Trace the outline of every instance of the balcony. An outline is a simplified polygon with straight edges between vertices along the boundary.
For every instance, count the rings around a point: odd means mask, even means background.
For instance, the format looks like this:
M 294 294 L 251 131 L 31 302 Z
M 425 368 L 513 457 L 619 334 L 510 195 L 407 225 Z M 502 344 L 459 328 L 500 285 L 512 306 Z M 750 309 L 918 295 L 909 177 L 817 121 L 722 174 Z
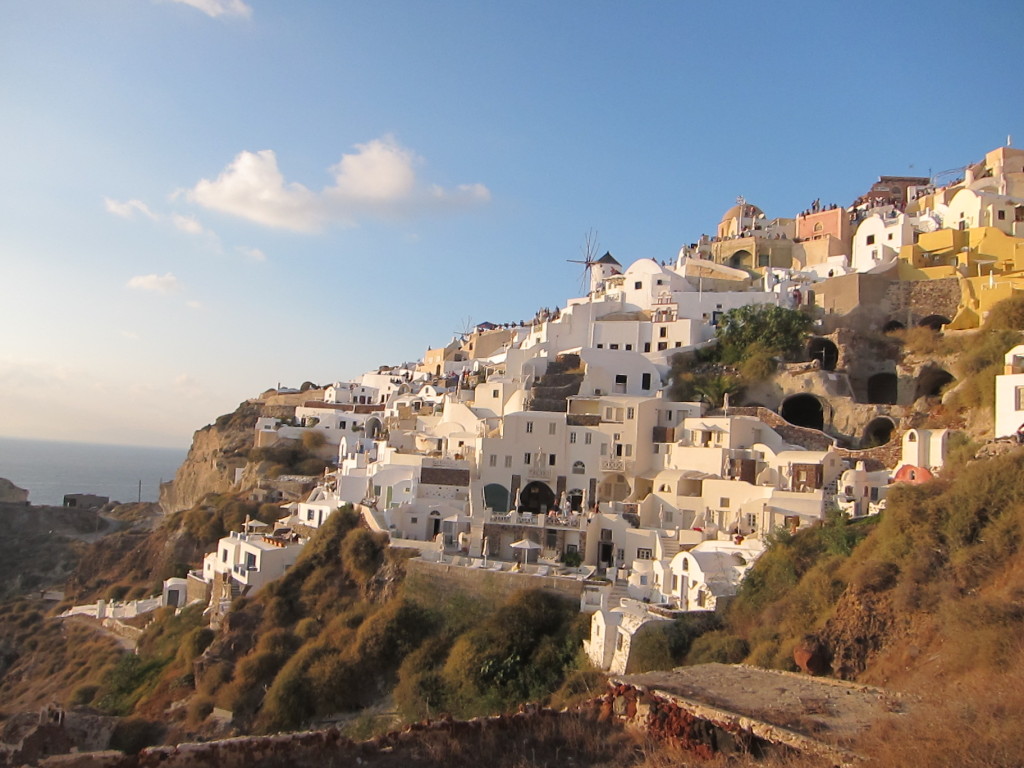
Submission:
M 631 459 L 625 459 L 621 457 L 605 457 L 600 459 L 600 469 L 603 471 L 626 472 L 632 472 L 635 462 Z

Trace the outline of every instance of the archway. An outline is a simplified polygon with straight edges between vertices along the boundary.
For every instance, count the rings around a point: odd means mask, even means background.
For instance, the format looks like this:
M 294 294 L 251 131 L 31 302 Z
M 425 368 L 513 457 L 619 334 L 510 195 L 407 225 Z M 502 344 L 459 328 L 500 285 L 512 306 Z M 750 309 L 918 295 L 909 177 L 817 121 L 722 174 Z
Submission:
M 861 441 L 861 447 L 865 449 L 885 445 L 890 441 L 895 428 L 895 424 L 889 417 L 878 417 L 869 422 L 864 429 Z
M 831 371 L 835 371 L 839 356 L 839 352 L 838 348 L 831 340 L 820 337 L 814 337 L 809 340 L 807 348 L 808 357 L 812 360 L 819 360 L 822 370 Z
M 896 404 L 898 392 L 898 380 L 896 374 L 887 372 L 875 374 L 868 379 L 867 386 L 867 394 L 868 402 L 874 404 Z
M 890 333 L 896 331 L 905 329 L 905 325 L 897 320 L 890 320 L 883 325 L 882 329 L 883 333 Z
M 824 410 L 821 402 L 816 396 L 809 394 L 797 394 L 786 399 L 782 404 L 779 414 L 788 422 L 794 425 L 819 430 L 824 430 Z
M 509 509 L 509 490 L 500 484 L 492 483 L 484 486 L 484 496 L 485 506 L 493 511 L 504 512 Z
M 578 512 L 582 509 L 583 496 L 584 494 L 583 489 L 570 489 L 566 495 L 572 510 Z
M 376 416 L 372 416 L 365 421 L 364 434 L 371 439 L 378 439 L 381 435 L 383 431 L 383 425 L 380 419 Z
M 933 314 L 923 318 L 916 324 L 920 327 L 926 327 L 930 328 L 934 331 L 940 331 L 943 325 L 949 324 L 952 321 L 947 317 L 937 314 Z
M 521 490 L 519 510 L 539 514 L 544 514 L 555 504 L 555 494 L 547 484 L 539 481 L 532 481 Z
M 729 260 L 729 266 L 737 268 L 754 267 L 753 256 L 750 251 L 742 249 L 733 253 Z
M 915 393 L 915 400 L 922 397 L 937 397 L 941 395 L 943 389 L 949 384 L 955 381 L 954 377 L 944 369 L 937 367 L 929 367 L 922 370 L 918 378 Z

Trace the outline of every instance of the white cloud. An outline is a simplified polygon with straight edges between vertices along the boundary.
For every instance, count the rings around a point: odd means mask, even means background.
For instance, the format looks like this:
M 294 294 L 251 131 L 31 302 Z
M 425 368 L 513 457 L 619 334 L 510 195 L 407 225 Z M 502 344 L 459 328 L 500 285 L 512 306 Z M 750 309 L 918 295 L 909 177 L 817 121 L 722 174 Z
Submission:
M 405 216 L 456 209 L 490 201 L 490 191 L 482 184 L 464 184 L 451 189 L 418 183 L 416 166 L 423 162 L 410 150 L 402 146 L 390 135 L 355 146 L 355 152 L 345 154 L 331 170 L 334 184 L 316 192 L 299 183 L 286 182 L 279 168 L 274 150 L 242 151 L 215 180 L 202 179 L 187 194 L 189 199 L 207 208 L 237 216 L 266 226 L 304 232 L 316 231 L 329 223 L 353 225 L 363 216 Z
M 136 290 L 165 294 L 175 292 L 181 290 L 181 285 L 178 279 L 171 273 L 169 272 L 161 276 L 155 274 L 134 276 L 127 282 L 127 287 Z
M 299 183 L 286 184 L 277 166 L 276 154 L 270 149 L 254 153 L 243 150 L 214 181 L 203 179 L 188 193 L 189 198 L 205 207 L 238 216 L 267 226 L 302 231 L 314 231 L 324 218 L 320 202 L 315 194 Z
M 195 8 L 214 18 L 221 16 L 236 16 L 247 18 L 251 16 L 252 8 L 242 0 L 172 0 Z
M 207 234 L 208 232 L 198 220 L 190 216 L 185 216 L 176 213 L 171 216 L 174 226 L 179 230 L 188 234 L 197 235 Z
M 131 219 L 138 213 L 154 221 L 160 219 L 146 204 L 139 200 L 135 199 L 122 202 L 117 201 L 110 198 L 104 197 L 104 203 L 107 211 L 122 218 Z
M 267 259 L 266 255 L 261 249 L 243 246 L 238 246 L 236 250 L 250 260 L 258 262 L 265 262 Z

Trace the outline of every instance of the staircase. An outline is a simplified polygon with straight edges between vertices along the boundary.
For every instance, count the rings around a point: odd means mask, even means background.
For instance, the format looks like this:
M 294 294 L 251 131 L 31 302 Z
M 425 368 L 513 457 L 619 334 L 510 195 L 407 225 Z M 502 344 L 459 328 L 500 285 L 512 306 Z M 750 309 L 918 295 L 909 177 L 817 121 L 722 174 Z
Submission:
M 568 412 L 568 398 L 578 394 L 585 374 L 579 371 L 581 363 L 579 356 L 574 354 L 564 354 L 549 362 L 545 374 L 533 385 L 528 410 L 548 412 Z

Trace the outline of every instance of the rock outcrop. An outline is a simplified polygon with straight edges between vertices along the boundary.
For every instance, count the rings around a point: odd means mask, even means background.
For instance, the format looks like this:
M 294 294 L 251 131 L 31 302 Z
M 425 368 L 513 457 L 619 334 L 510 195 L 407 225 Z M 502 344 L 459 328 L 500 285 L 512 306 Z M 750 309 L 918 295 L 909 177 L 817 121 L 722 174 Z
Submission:
M 261 401 L 245 401 L 232 413 L 221 416 L 214 423 L 195 432 L 189 453 L 172 481 L 161 486 L 160 503 L 165 512 L 170 513 L 192 507 L 207 494 L 246 490 L 241 483 L 236 483 L 236 470 L 245 468 L 248 450 L 253 447 L 255 422 L 261 415 L 289 419 L 294 417 L 295 405 L 269 405 Z

